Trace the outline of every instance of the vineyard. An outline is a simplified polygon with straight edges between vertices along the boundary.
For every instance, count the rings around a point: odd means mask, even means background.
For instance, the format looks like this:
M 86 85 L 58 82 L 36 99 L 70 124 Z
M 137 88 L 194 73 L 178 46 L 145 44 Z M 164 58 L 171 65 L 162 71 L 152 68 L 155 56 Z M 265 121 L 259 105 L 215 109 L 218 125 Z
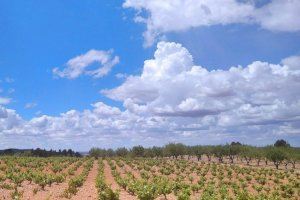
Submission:
M 130 157 L 110 157 L 102 158 L 86 157 L 82 158 L 60 157 L 52 157 L 48 158 L 4 156 L 0 159 L 0 199 L 93 199 L 110 200 L 123 199 L 127 200 L 132 199 L 148 200 L 157 199 L 176 199 L 180 200 L 197 199 L 201 200 L 212 199 L 271 199 L 300 199 L 300 176 L 298 163 L 285 170 L 284 164 L 277 169 L 272 163 L 264 163 L 257 167 L 256 160 L 249 162 L 241 157 L 234 157 L 234 164 L 229 157 L 224 157 L 221 163 L 217 156 L 212 156 L 209 160 L 206 155 L 201 158 L 184 156 L 176 159 L 169 157 L 154 158 Z

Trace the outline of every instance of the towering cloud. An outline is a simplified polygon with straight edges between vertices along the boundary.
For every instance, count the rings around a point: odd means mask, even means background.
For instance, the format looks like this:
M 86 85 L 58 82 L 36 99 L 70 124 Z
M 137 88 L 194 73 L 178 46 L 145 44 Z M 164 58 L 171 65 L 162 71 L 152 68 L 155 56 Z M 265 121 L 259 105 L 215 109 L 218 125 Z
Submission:
M 153 58 L 144 62 L 143 72 L 139 75 L 127 77 L 123 84 L 115 88 L 101 91 L 109 98 L 123 102 L 125 110 L 110 106 L 100 102 L 92 104 L 93 108 L 82 111 L 71 110 L 55 117 L 45 115 L 28 120 L 21 119 L 15 111 L 0 107 L 0 137 L 15 135 L 45 137 L 45 141 L 50 140 L 56 140 L 81 144 L 85 141 L 90 139 L 89 144 L 93 145 L 94 143 L 106 145 L 113 139 L 116 145 L 122 145 L 122 141 L 126 140 L 130 144 L 154 144 L 161 144 L 171 141 L 186 141 L 191 142 L 199 140 L 203 142 L 225 142 L 234 138 L 243 141 L 255 138 L 252 142 L 268 142 L 275 137 L 284 135 L 289 136 L 300 136 L 300 73 L 299 56 L 293 56 L 282 60 L 281 64 L 273 64 L 260 61 L 256 61 L 245 67 L 240 66 L 232 67 L 228 70 L 208 70 L 204 67 L 194 64 L 192 56 L 186 48 L 177 43 L 159 42 Z
M 123 101 L 125 106 L 131 111 L 139 113 L 142 112 L 155 115 L 162 116 L 200 117 L 209 116 L 214 116 L 218 125 L 237 124 L 254 124 L 293 121 L 298 120 L 300 97 L 299 66 L 296 61 L 298 57 L 293 57 L 287 58 L 282 61 L 282 65 L 278 64 L 276 65 L 265 62 L 256 61 L 244 68 L 240 66 L 236 67 L 232 67 L 228 70 L 215 70 L 209 71 L 205 68 L 200 66 L 194 65 L 192 57 L 188 51 L 179 44 L 173 43 L 159 42 L 153 59 L 145 61 L 143 71 L 141 75 L 128 77 L 126 81 L 120 86 L 111 90 L 105 90 L 101 92 L 113 99 Z

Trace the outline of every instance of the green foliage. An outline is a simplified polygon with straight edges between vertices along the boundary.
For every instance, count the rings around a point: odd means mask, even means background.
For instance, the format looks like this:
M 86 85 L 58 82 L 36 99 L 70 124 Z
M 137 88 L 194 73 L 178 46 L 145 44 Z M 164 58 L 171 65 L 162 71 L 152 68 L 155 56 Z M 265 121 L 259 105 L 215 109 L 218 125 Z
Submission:
M 286 155 L 285 150 L 280 147 L 275 147 L 273 148 L 268 148 L 267 153 L 266 155 L 269 160 L 273 161 L 273 162 L 277 169 L 278 169 L 279 166 L 283 160 L 287 158 Z

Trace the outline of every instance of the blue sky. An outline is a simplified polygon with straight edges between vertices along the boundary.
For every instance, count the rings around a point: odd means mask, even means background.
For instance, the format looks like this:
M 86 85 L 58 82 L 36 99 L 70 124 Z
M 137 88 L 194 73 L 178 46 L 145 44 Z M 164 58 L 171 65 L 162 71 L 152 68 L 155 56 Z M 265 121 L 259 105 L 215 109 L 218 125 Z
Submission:
M 123 17 L 130 13 L 122 9 L 122 2 L 83 1 L 48 1 L 44 2 L 32 1 L 1 1 L 2 18 L 0 23 L 2 27 L 0 41 L 2 45 L 1 50 L 1 78 L 10 77 L 15 80 L 12 84 L 8 84 L 6 90 L 12 86 L 16 91 L 11 95 L 14 99 L 10 107 L 18 110 L 27 119 L 33 117 L 35 112 L 41 110 L 43 113 L 53 115 L 73 108 L 81 110 L 88 107 L 91 103 L 99 100 L 110 101 L 98 94 L 99 88 L 113 87 L 121 82 L 114 77 L 114 73 L 138 73 L 139 69 L 135 66 L 142 66 L 143 60 L 151 56 L 152 49 L 143 49 L 141 46 L 143 39 L 141 35 L 142 27 L 136 25 L 129 20 L 123 20 Z M 103 49 L 105 50 L 114 49 L 116 54 L 120 55 L 122 61 L 109 76 L 99 80 L 95 80 L 83 77 L 75 81 L 54 79 L 52 73 L 52 68 L 56 66 L 61 66 L 69 59 L 85 52 L 91 49 Z M 35 102 L 39 105 L 36 108 L 29 110 L 24 109 L 24 105 L 29 102 Z
M 233 5 L 227 5 L 229 9 L 238 16 L 226 18 L 226 12 L 220 18 L 216 17 L 202 22 L 203 16 L 193 23 L 187 18 L 177 22 L 173 13 L 158 9 L 148 1 L 98 1 L 94 0 L 84 1 L 42 1 L 31 0 L 25 1 L 5 0 L 0 2 L 0 86 L 1 92 L 0 97 L 10 100 L 2 105 L 3 109 L 13 110 L 22 119 L 19 126 L 29 126 L 31 120 L 43 116 L 56 117 L 71 110 L 75 110 L 82 114 L 83 110 L 92 110 L 94 102 L 102 102 L 106 105 L 118 108 L 122 112 L 129 111 L 129 102 L 136 106 L 146 105 L 148 109 L 147 114 L 133 113 L 139 117 L 150 118 L 162 117 L 171 124 L 181 120 L 186 122 L 177 126 L 188 126 L 192 124 L 201 124 L 205 117 L 212 117 L 209 115 L 192 117 L 187 114 L 188 118 L 175 114 L 176 118 L 168 117 L 170 113 L 158 114 L 152 110 L 161 109 L 166 105 L 175 106 L 174 110 L 179 109 L 183 102 L 192 99 L 197 100 L 197 109 L 205 100 L 187 95 L 177 104 L 173 102 L 161 102 L 165 97 L 161 96 L 154 100 L 146 95 L 153 90 L 152 86 L 156 84 L 163 88 L 166 82 L 154 82 L 150 79 L 135 86 L 126 77 L 131 75 L 139 78 L 141 74 L 146 74 L 145 60 L 153 59 L 159 41 L 166 41 L 169 45 L 165 44 L 161 49 L 170 48 L 180 51 L 185 48 L 193 58 L 193 65 L 201 66 L 208 70 L 222 70 L 227 71 L 231 66 L 240 66 L 246 67 L 254 61 L 259 61 L 282 65 L 282 59 L 300 55 L 300 36 L 298 23 L 293 21 L 299 14 L 292 11 L 286 22 L 274 22 L 274 16 L 265 16 L 265 11 L 254 5 L 250 8 L 250 1 L 244 5 L 239 5 L 235 0 Z M 58 67 L 61 71 L 66 67 L 69 60 L 85 53 L 92 49 L 102 51 L 114 50 L 112 54 L 119 57 L 120 62 L 114 66 L 108 74 L 99 78 L 83 75 L 73 79 L 58 76 L 53 73 L 53 68 Z M 221 122 L 209 127 L 202 124 L 201 129 L 209 130 L 205 133 L 188 133 L 175 131 L 173 138 L 172 131 L 158 126 L 157 130 L 168 133 L 159 144 L 175 141 L 191 143 L 197 138 L 200 143 L 224 143 L 224 141 L 239 139 L 247 141 L 248 135 L 238 136 L 228 134 L 240 130 L 240 126 L 231 125 L 225 132 Z M 84 145 L 77 147 L 76 139 L 72 140 L 72 136 L 54 138 L 57 131 L 52 129 L 48 132 L 37 136 L 20 127 L 22 137 L 28 137 L 29 142 L 24 144 L 18 143 L 19 138 L 17 131 L 4 125 L 0 132 L 4 147 L 34 147 L 38 146 L 55 147 L 56 139 L 67 142 L 69 146 L 79 149 L 88 149 L 92 145 L 87 141 Z M 293 117 L 274 124 L 268 124 L 260 129 L 265 131 L 269 126 L 269 133 L 263 135 L 260 130 L 255 136 L 261 138 L 259 143 L 264 144 L 273 142 L 274 138 L 282 137 L 294 140 L 299 138 L 298 113 L 294 113 Z M 146 135 L 141 134 L 133 126 L 125 130 L 137 134 L 134 139 L 125 134 L 125 131 L 117 128 L 113 134 L 123 134 L 126 142 L 116 142 L 115 146 L 122 145 L 129 146 L 150 139 L 146 145 L 152 144 L 156 140 L 151 140 L 153 129 L 145 129 Z M 297 99 L 298 94 L 279 94 L 272 92 L 273 99 L 268 99 L 267 105 L 277 99 L 287 104 L 292 97 Z M 104 139 L 113 140 L 109 135 L 91 132 L 85 134 L 91 136 L 88 140 L 99 139 L 99 146 Z M 268 6 L 272 9 L 278 4 L 285 8 L 285 1 L 275 0 L 261 3 L 260 7 Z M 224 140 L 201 140 L 205 134 L 215 137 L 225 137 Z M 216 8 L 213 4 L 205 5 L 213 15 Z M 33 137 L 37 140 L 41 138 L 46 138 L 45 143 L 33 143 Z M 214 128 L 219 128 L 220 136 L 211 135 Z M 112 91 L 106 93 L 102 90 L 116 89 L 123 86 L 116 94 Z M 288 81 L 281 86 L 286 89 L 293 89 Z M 239 9 L 249 10 L 249 16 L 240 13 Z M 291 134 L 278 134 L 288 127 Z M 171 45 L 171 41 L 180 44 L 180 48 Z M 199 17 L 196 12 L 191 14 L 194 20 Z M 298 1 L 291 1 L 297 9 L 299 5 Z M 275 17 L 279 14 L 275 9 L 271 12 Z M 145 37 L 145 33 L 151 35 L 151 41 Z M 192 83 L 185 91 L 198 83 Z M 168 97 L 176 99 L 172 92 Z M 66 133 L 74 130 L 66 128 Z M 125 76 L 118 79 L 117 74 Z M 164 23 L 164 19 L 172 20 Z M 143 91 L 143 87 L 151 89 Z M 293 120 L 292 125 L 286 123 Z M 249 130 L 258 128 L 251 126 Z M 145 98 L 137 97 L 144 94 Z M 186 55 L 181 55 L 184 61 Z M 295 140 L 293 144 L 300 145 Z M 271 82 L 276 78 L 270 77 Z M 140 16 L 139 8 L 143 12 Z M 166 86 L 167 91 L 172 90 Z M 297 84 L 294 89 L 299 89 Z M 91 67 L 97 68 L 97 64 Z M 162 57 L 167 55 L 161 53 Z M 151 78 L 156 75 L 152 73 Z M 81 137 L 77 135 L 78 141 Z

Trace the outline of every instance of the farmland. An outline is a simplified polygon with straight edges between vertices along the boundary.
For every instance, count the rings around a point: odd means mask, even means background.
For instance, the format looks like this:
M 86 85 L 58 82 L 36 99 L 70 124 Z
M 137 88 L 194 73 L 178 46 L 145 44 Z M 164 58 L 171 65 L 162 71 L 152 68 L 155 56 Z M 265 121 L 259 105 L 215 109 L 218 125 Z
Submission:
M 46 158 L 17 156 L 0 156 L 0 199 L 108 199 L 138 199 L 142 200 L 161 199 L 198 199 L 202 200 L 209 199 L 300 199 L 300 174 L 298 159 L 294 163 L 292 158 L 287 155 L 294 155 L 290 153 L 274 158 L 274 151 L 282 152 L 291 150 L 280 148 L 270 148 L 269 152 L 270 156 L 263 157 L 252 149 L 251 154 L 237 146 L 218 146 L 211 148 L 193 147 L 194 151 L 189 153 L 187 146 L 184 152 L 180 153 L 181 144 L 170 144 L 163 148 L 156 147 L 145 149 L 140 146 L 135 147 L 130 150 L 122 148 L 115 151 L 99 149 L 92 149 L 89 157 L 78 158 L 74 157 L 50 157 Z M 169 154 L 165 153 L 161 156 L 154 155 L 154 152 L 166 152 L 168 150 Z M 233 153 L 235 148 L 239 148 L 240 153 Z M 146 155 L 151 149 L 152 155 Z M 231 153 L 226 154 L 228 147 Z M 295 160 L 298 154 L 294 154 Z M 123 156 L 117 155 L 123 153 Z

